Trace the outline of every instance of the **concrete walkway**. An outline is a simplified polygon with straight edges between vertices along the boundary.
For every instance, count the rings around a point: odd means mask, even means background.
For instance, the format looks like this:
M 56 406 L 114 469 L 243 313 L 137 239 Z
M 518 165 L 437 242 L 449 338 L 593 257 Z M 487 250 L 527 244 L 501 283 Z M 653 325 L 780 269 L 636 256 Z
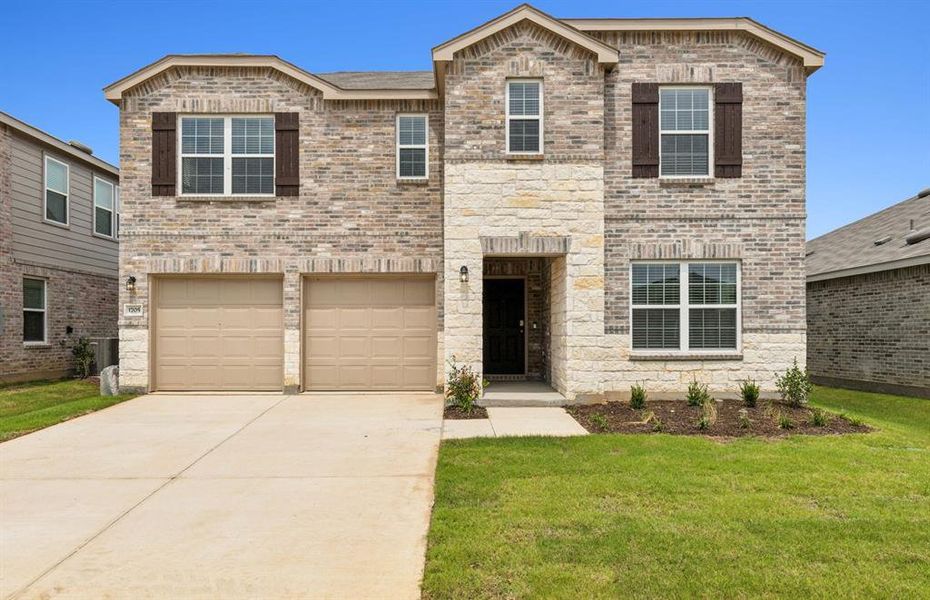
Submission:
M 443 420 L 442 439 L 458 439 L 480 437 L 530 436 L 555 436 L 560 437 L 582 435 L 587 435 L 587 431 L 562 408 L 548 407 L 487 407 L 488 419 L 478 419 Z
M 441 423 L 442 398 L 433 394 L 327 395 L 149 395 L 0 445 L 0 598 L 419 598 Z

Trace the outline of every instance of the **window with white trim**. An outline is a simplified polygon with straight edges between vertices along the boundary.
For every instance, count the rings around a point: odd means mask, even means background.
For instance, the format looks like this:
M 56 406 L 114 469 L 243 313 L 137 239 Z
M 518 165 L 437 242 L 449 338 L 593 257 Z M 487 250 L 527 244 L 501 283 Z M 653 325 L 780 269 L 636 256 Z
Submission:
M 428 177 L 428 120 L 427 115 L 417 114 L 401 114 L 397 116 L 396 127 L 396 171 L 398 179 L 424 179 Z
M 45 156 L 45 175 L 44 214 L 45 220 L 67 226 L 69 222 L 69 203 L 70 197 L 69 190 L 70 170 L 68 164 L 57 160 L 49 156 Z
M 28 277 L 23 279 L 23 342 L 29 344 L 46 344 L 47 334 L 46 309 L 47 305 L 46 290 L 46 280 Z
M 696 262 L 654 263 L 634 263 L 631 267 L 631 334 L 633 350 L 655 351 L 722 352 L 738 350 L 740 343 L 740 272 L 738 262 Z
M 180 140 L 179 167 L 182 195 L 226 195 L 273 196 L 275 191 L 274 181 L 275 139 L 274 118 L 270 116 L 181 116 L 179 131 Z
M 660 177 L 704 177 L 710 175 L 711 153 L 711 93 L 708 87 L 662 87 L 659 94 L 660 160 Z
M 112 238 L 116 238 L 116 186 L 110 182 L 95 176 L 93 181 L 94 185 L 93 192 L 93 199 L 94 209 L 93 224 L 95 234 L 106 237 Z
M 506 136 L 507 152 L 517 154 L 542 154 L 543 126 L 542 114 L 543 116 L 542 80 L 508 80 L 507 85 L 506 112 Z

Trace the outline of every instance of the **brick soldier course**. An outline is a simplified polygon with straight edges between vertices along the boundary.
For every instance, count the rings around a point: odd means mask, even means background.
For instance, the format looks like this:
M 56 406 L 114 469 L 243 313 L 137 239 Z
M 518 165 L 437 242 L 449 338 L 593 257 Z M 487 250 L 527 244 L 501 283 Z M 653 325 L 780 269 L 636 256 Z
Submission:
M 136 293 L 120 290 L 120 302 L 144 304 L 145 318 L 120 318 L 122 384 L 145 389 L 150 385 L 149 277 L 181 274 L 280 274 L 284 288 L 284 390 L 300 389 L 301 277 L 316 273 L 431 273 L 435 275 L 438 328 L 436 384 L 442 385 L 445 362 L 453 357 L 482 371 L 482 273 L 533 273 L 532 309 L 545 318 L 540 336 L 529 340 L 528 376 L 546 379 L 571 402 L 627 394 L 631 383 L 642 381 L 656 394 L 678 395 L 693 378 L 707 382 L 715 393 L 734 393 L 741 379 L 754 378 L 770 393 L 777 373 L 805 357 L 804 263 L 806 78 L 822 61 L 822 56 L 798 43 L 735 30 L 661 32 L 609 30 L 610 24 L 562 23 L 525 5 L 487 25 L 488 33 L 471 42 L 472 32 L 436 48 L 436 78 L 410 75 L 419 83 L 378 90 L 342 74 L 338 90 L 281 66 L 212 58 L 154 65 L 150 76 L 108 87 L 108 96 L 120 105 L 123 218 L 120 275 L 137 277 Z M 196 198 L 152 194 L 152 113 L 186 114 L 299 113 L 299 196 Z M 630 351 L 629 278 L 631 260 L 735 260 L 742 266 L 742 347 L 726 356 L 681 353 L 644 356 Z M 742 85 L 742 176 L 675 180 L 632 177 L 632 85 L 639 82 L 692 85 L 737 82 Z M 543 152 L 536 156 L 511 156 L 505 149 L 506 80 L 530 78 L 543 80 Z M 395 120 L 397 113 L 427 113 L 429 118 L 429 179 L 420 183 L 395 178 Z M 458 277 L 463 265 L 472 275 L 465 284 Z

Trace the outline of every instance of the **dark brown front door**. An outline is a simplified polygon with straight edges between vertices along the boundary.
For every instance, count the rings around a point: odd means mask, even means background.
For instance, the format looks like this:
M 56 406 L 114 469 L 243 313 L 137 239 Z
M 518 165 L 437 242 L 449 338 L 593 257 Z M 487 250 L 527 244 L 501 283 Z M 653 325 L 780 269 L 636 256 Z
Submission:
M 485 279 L 483 298 L 483 355 L 484 371 L 489 374 L 525 374 L 524 326 L 525 322 L 525 281 L 521 279 Z

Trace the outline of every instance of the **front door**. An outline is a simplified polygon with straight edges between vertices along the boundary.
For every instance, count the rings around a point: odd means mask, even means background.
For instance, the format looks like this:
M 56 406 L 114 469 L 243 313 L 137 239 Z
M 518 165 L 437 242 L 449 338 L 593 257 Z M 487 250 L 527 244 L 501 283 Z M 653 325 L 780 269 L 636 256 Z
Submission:
M 484 372 L 490 374 L 525 374 L 525 279 L 485 279 L 483 298 L 483 354 Z

